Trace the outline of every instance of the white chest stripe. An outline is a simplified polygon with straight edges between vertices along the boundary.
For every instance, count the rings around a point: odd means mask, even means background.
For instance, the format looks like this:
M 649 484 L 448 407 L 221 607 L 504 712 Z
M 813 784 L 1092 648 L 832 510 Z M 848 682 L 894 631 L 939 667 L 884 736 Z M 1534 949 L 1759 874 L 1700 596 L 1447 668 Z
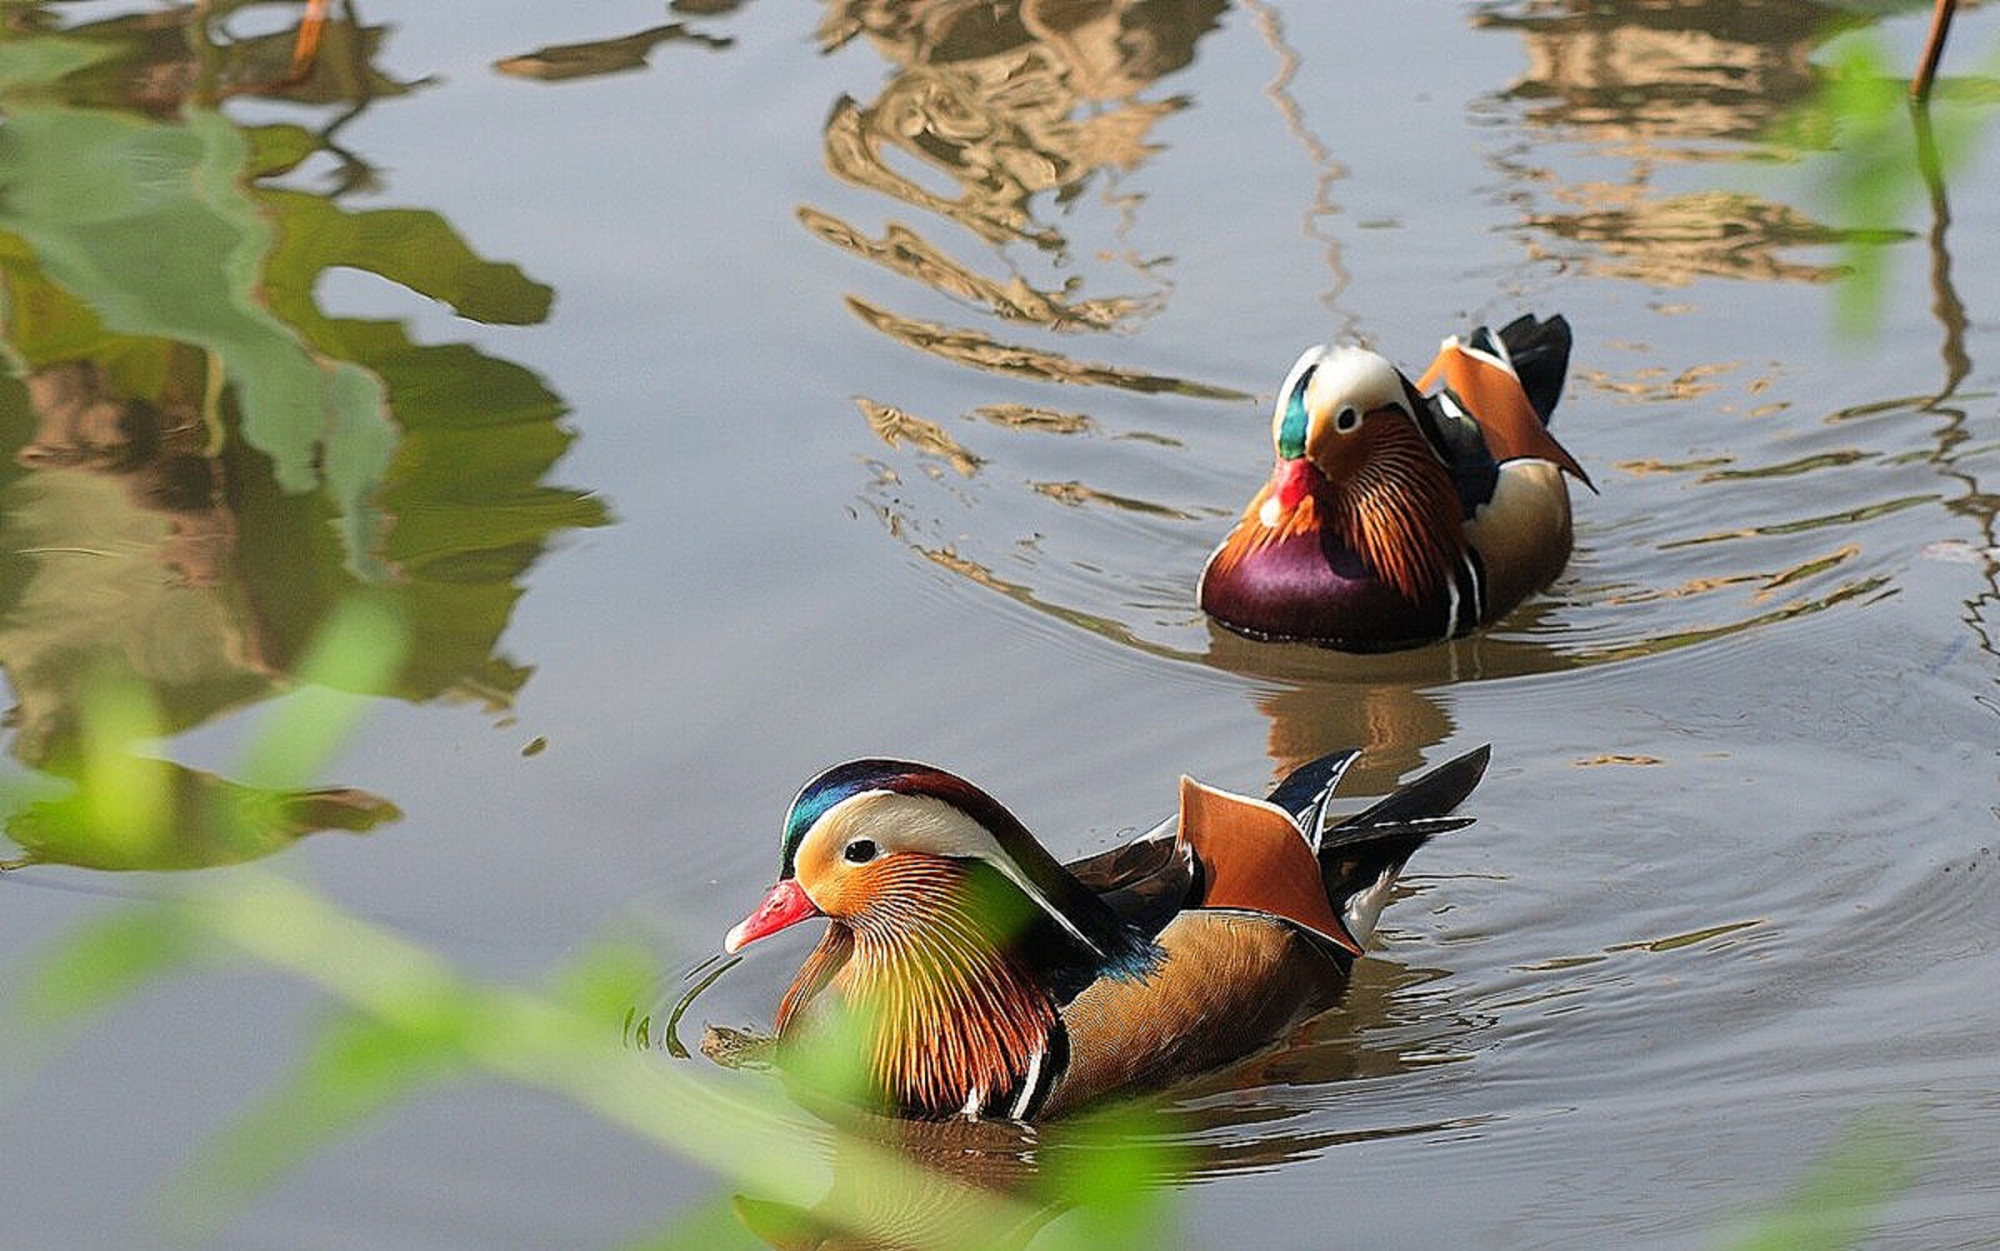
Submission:
M 1477 561 L 1469 550 L 1461 554 L 1461 562 L 1467 574 L 1472 593 L 1472 611 L 1475 624 L 1484 620 L 1485 610 L 1483 583 Z
M 1021 1092 L 1009 1113 L 1010 1120 L 1022 1120 L 1029 1109 L 1040 1096 L 1047 1050 L 1043 1049 L 1035 1052 L 1031 1058 Z

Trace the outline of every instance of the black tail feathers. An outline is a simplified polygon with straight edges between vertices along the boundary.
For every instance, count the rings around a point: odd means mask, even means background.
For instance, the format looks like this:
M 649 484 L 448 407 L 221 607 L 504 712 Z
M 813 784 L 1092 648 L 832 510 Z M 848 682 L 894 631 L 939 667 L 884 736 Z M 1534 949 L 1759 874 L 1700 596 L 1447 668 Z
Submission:
M 1480 747 L 1427 772 L 1361 812 L 1341 819 L 1320 832 L 1316 849 L 1324 872 L 1345 861 L 1361 860 L 1370 863 L 1400 863 L 1435 834 L 1469 825 L 1472 820 L 1449 815 L 1476 787 L 1491 759 L 1491 745 Z
M 1323 885 L 1358 941 L 1364 941 L 1384 900 L 1383 886 L 1399 872 L 1406 861 L 1435 834 L 1471 823 L 1469 819 L 1449 815 L 1479 781 L 1490 759 L 1490 747 L 1482 747 L 1431 770 L 1358 814 L 1342 819 L 1321 832 L 1317 853 Z
M 1540 322 L 1530 313 L 1509 323 L 1498 331 L 1498 338 L 1505 346 L 1518 376 L 1531 403 L 1545 425 L 1549 423 L 1561 395 L 1572 345 L 1571 329 L 1565 318 L 1558 314 Z

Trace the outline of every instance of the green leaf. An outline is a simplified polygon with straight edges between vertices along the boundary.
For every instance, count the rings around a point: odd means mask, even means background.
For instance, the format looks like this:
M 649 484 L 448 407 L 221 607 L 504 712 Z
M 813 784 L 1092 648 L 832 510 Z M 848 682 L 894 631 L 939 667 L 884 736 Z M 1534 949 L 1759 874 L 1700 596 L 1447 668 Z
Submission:
M 789 1222 L 780 1230 L 766 1230 L 758 1223 L 756 1202 L 740 1198 L 707 1202 L 697 1209 L 679 1214 L 670 1225 L 648 1236 L 622 1244 L 618 1251 L 767 1251 L 771 1247 L 811 1246 L 810 1236 L 824 1232 L 810 1223 Z M 759 1237 L 752 1228 L 782 1236 L 771 1238 Z M 789 1241 L 781 1235 L 793 1235 Z
M 377 595 L 354 595 L 342 602 L 326 620 L 296 668 L 302 688 L 277 705 L 248 750 L 241 772 L 251 786 L 276 789 L 299 787 L 312 780 L 347 740 L 371 701 L 364 693 L 389 690 L 407 652 L 408 636 L 394 604 Z
M 1176 1143 L 1156 1113 L 1141 1103 L 1112 1107 L 1062 1125 L 1040 1157 L 1042 1164 L 1035 1189 L 1038 1197 L 1051 1208 L 1074 1210 L 1063 1223 L 1051 1248 L 1074 1247 L 1081 1251 L 1112 1251 L 1124 1248 L 1139 1249 L 1171 1244 L 1177 1205 L 1166 1183 L 1187 1172 L 1189 1151 Z
M 54 35 L 44 35 L 34 39 L 0 40 L 0 95 L 16 96 L 27 91 L 50 86 L 71 74 L 117 56 L 120 49 L 106 44 Z
M 660 984 L 659 966 L 643 948 L 624 943 L 602 943 L 592 946 L 554 981 L 549 992 L 552 1000 L 587 1019 L 618 1021 L 631 1007 L 636 996 Z
M 1910 1186 L 1922 1142 L 1913 1126 L 1892 1122 L 1879 1116 L 1858 1121 L 1810 1165 L 1808 1173 L 1792 1193 L 1752 1221 L 1749 1230 L 1723 1244 L 1727 1251 L 1842 1251 L 1859 1245 L 1874 1223 L 1881 1206 Z
M 180 1223 L 195 1230 L 209 1230 L 236 1206 L 278 1182 L 337 1137 L 350 1132 L 423 1086 L 465 1071 L 466 1055 L 438 1034 L 415 1034 L 357 1014 L 341 1011 L 322 1022 L 306 1056 L 288 1082 L 203 1151 L 182 1177 L 170 1183 L 172 1211 Z
M 1968 160 L 1990 116 L 1976 107 L 1992 103 L 1988 78 L 1943 82 L 1928 106 L 1911 102 L 1902 70 L 1873 29 L 1837 38 L 1822 50 L 1824 65 L 1821 85 L 1811 100 L 1777 120 L 1769 135 L 1776 145 L 1810 155 L 1809 169 L 1842 222 L 1844 278 L 1836 289 L 1836 327 L 1852 339 L 1873 336 L 1883 315 L 1891 253 L 1882 245 L 1913 237 L 1912 227 L 1928 199 L 1942 205 L 1947 178 Z
M 106 1007 L 212 948 L 203 935 L 188 924 L 184 911 L 173 904 L 155 904 L 122 909 L 69 934 L 31 974 L 22 986 L 18 1002 L 25 1015 L 38 1024 L 60 1023 Z

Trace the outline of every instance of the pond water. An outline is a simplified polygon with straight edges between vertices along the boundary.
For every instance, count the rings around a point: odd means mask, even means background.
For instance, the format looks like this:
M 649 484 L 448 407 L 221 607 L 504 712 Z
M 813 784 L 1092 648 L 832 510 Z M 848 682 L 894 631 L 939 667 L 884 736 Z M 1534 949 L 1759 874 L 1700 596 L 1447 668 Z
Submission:
M 1902 1176 L 1867 1214 L 1869 1246 L 1936 1249 L 2000 1242 L 2000 860 L 1998 496 L 2000 215 L 1987 130 L 2000 15 L 1961 15 L 1936 116 L 1948 168 L 1927 187 L 1908 114 L 1880 123 L 1886 173 L 1785 124 L 1859 38 L 1909 66 L 1927 14 L 1786 0 L 1402 5 L 1200 1 L 413 5 L 338 6 L 308 72 L 287 83 L 298 6 L 100 2 L 0 8 L 0 266 L 12 376 L 0 390 L 0 627 L 14 870 L 0 879 L 0 986 L 18 984 L 79 925 L 260 862 L 481 978 L 534 982 L 607 934 L 640 941 L 669 969 L 629 1009 L 659 1019 L 775 874 L 778 824 L 798 784 L 830 762 L 877 753 L 933 760 L 986 786 L 1061 854 L 1096 850 L 1169 808 L 1179 773 L 1248 792 L 1325 750 L 1361 746 L 1354 796 L 1485 742 L 1495 750 L 1468 827 L 1423 850 L 1347 1000 L 1284 1049 L 1170 1103 L 1177 1246 L 1717 1247 L 1875 1125 L 1895 1125 Z M 1558 583 L 1479 637 L 1381 657 L 1252 644 L 1211 628 L 1192 605 L 1201 563 L 1268 472 L 1270 396 L 1303 346 L 1348 336 L 1419 369 L 1441 336 L 1526 311 L 1565 313 L 1578 340 L 1556 429 L 1602 489 L 1576 495 L 1576 553 Z M 188 1158 L 282 1087 L 317 1037 L 325 1002 L 292 980 L 241 965 L 173 972 L 79 1031 L 12 1041 L 0 1079 L 0 1243 L 51 1249 L 154 1244 L 160 1194 Z M 541 1093 L 470 1080 L 423 1088 L 312 1152 L 201 1240 L 224 1248 L 610 1247 L 676 1226 L 733 1185 Z M 308 642 L 347 592 L 368 589 L 410 625 L 410 653 L 329 764 L 314 799 L 243 790 L 261 724 L 311 668 Z M 228 838 L 196 819 L 140 847 L 67 836 L 55 794 L 87 764 L 86 692 L 102 681 L 151 694 L 161 721 L 135 765 L 186 811 L 252 810 Z M 766 1025 L 805 945 L 767 942 L 698 999 L 683 1024 Z

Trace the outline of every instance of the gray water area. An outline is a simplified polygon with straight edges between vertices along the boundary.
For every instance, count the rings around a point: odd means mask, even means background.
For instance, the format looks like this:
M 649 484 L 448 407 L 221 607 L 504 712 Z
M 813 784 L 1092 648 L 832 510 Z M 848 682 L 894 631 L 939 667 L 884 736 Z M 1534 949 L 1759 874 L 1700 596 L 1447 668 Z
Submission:
M 1359 745 L 1355 796 L 1485 742 L 1495 764 L 1465 809 L 1478 820 L 1420 853 L 1346 1002 L 1286 1046 L 1169 1104 L 1192 1170 L 1176 1187 L 1178 1246 L 1717 1247 L 1871 1123 L 1906 1132 L 1908 1180 L 1870 1214 L 1869 1248 L 1985 1248 L 2000 1239 L 2000 857 L 1996 644 L 2000 431 L 1992 113 L 1942 103 L 1982 138 L 1931 193 L 1910 173 L 1892 221 L 1857 222 L 1837 153 L 1767 137 L 1814 93 L 1849 26 L 1908 66 L 1927 17 L 1814 4 L 906 3 L 444 6 L 362 2 L 376 72 L 404 87 L 374 94 L 310 158 L 266 182 L 345 207 L 435 212 L 471 250 L 554 290 L 546 318 L 461 316 L 399 282 L 335 264 L 311 289 L 330 316 L 399 323 L 413 346 L 471 344 L 560 400 L 538 483 L 598 509 L 482 549 L 511 559 L 492 647 L 420 692 L 376 701 L 324 778 L 387 798 L 402 814 L 361 837 L 317 832 L 261 861 L 481 977 L 533 982 L 606 934 L 640 938 L 672 973 L 633 1007 L 659 1017 L 776 874 L 778 823 L 800 783 L 831 762 L 875 753 L 927 759 L 980 782 L 1060 854 L 1096 850 L 1170 810 L 1179 774 L 1250 792 L 1324 750 Z M 1271 395 L 1303 346 L 1346 335 L 1420 370 L 1441 336 L 1526 311 L 1565 313 L 1577 344 L 1556 430 L 1602 490 L 1576 493 L 1577 549 L 1563 578 L 1482 636 L 1383 657 L 1249 643 L 1211 628 L 1192 605 L 1201 563 L 1269 472 Z M 296 982 L 243 969 L 181 972 L 0 1072 L 0 1246 L 57 1250 L 154 1243 L 148 1213 L 172 1170 L 284 1082 L 326 1009 Z M 344 1248 L 618 1247 L 730 1193 L 728 1184 L 547 1096 L 469 1080 L 426 1090 L 320 1150 L 211 1237 L 216 1247 Z M 76 468 L 26 466 L 24 402 L 9 391 L 0 639 L 17 773 L 66 631 L 120 631 L 120 654 L 192 652 L 188 638 L 135 640 L 111 584 L 66 590 L 46 505 Z M 240 869 L 121 873 L 45 863 L 0 878 L 0 986 L 17 982 L 65 932 L 122 904 Z M 729 1027 L 766 1026 L 806 944 L 782 938 L 754 947 L 689 1013 Z M 209 699 L 160 753 L 226 775 L 269 705 L 263 686 Z M 327 127 L 356 101 L 246 91 L 221 106 L 233 125 Z M 2000 45 L 2000 19 L 1983 6 L 1960 16 L 1945 70 L 1968 75 Z M 1871 329 L 1843 334 L 1840 268 L 1860 253 L 1879 269 Z M 98 2 L 30 7 L 66 29 L 169 9 Z M 425 383 L 478 410 L 499 373 L 452 375 L 445 363 Z M 267 5 L 232 13 L 216 41 L 290 29 Z M 216 595 L 155 561 L 158 596 Z M 577 61 L 528 53 L 652 32 Z M 1892 226 L 1879 244 L 1842 241 L 1851 226 Z M 489 480 L 468 452 L 462 497 Z

